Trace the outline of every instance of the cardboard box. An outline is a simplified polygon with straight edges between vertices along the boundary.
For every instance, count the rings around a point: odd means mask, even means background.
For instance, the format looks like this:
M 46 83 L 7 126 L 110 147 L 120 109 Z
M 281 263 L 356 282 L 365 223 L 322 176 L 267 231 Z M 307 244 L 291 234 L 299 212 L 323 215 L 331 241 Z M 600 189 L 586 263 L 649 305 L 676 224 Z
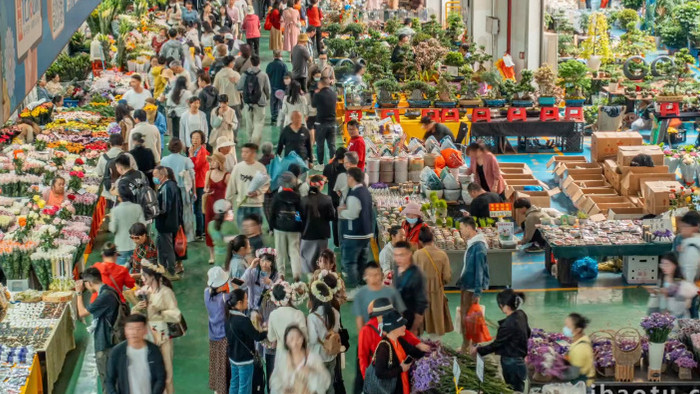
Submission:
M 656 215 L 662 214 L 670 209 L 670 200 L 669 195 L 672 189 L 679 190 L 682 185 L 677 181 L 644 181 L 641 186 L 644 199 L 644 206 L 647 212 Z
M 533 174 L 502 174 L 502 176 L 506 182 L 510 180 L 529 180 L 536 179 Z
M 556 169 L 556 164 L 564 162 L 582 162 L 584 163 L 589 161 L 585 156 L 567 156 L 553 155 L 547 163 L 546 166 L 548 168 L 552 167 L 553 164 Z
M 532 171 L 527 164 L 523 163 L 509 163 L 499 162 L 499 166 L 502 174 L 511 173 L 532 174 Z M 513 170 L 518 170 L 518 172 L 513 172 Z M 507 169 L 509 171 L 503 171 Z
M 656 166 L 660 166 L 664 164 L 664 155 L 661 147 L 654 145 L 640 145 L 636 146 L 619 146 L 617 154 L 617 162 L 618 166 L 629 166 L 634 157 L 640 154 L 645 154 L 649 155 Z
M 574 173 L 595 173 L 593 170 L 602 168 L 599 163 L 577 162 L 561 162 L 556 165 L 554 171 L 555 177 L 564 177 L 565 173 L 571 174 Z
M 633 220 L 640 219 L 647 214 L 645 208 L 641 207 L 635 207 L 633 208 L 613 208 L 609 209 L 608 214 L 608 219 L 613 220 Z
M 605 160 L 606 158 L 617 157 L 619 146 L 629 146 L 640 145 L 644 142 L 642 136 L 637 132 L 593 132 L 591 139 L 591 162 L 599 162 Z
M 507 202 L 513 203 L 517 198 L 524 197 L 530 198 L 531 205 L 532 204 L 542 208 L 546 208 L 550 207 L 551 203 L 550 191 L 525 191 L 523 186 L 513 186 L 509 185 L 506 189 L 506 198 Z
M 607 203 L 597 204 L 592 207 L 587 213 L 590 215 L 601 214 L 607 215 L 610 209 L 619 209 L 632 208 L 636 208 L 633 203 L 627 202 L 629 203 Z
M 586 198 L 586 197 L 594 195 L 619 196 L 613 188 L 609 187 L 600 187 L 598 188 L 582 188 L 571 197 L 573 203 L 576 208 L 580 209 Z
M 670 174 L 667 166 L 658 166 L 656 167 L 622 167 L 623 175 L 622 173 L 620 192 L 622 196 L 637 195 L 641 190 L 641 181 L 652 181 L 659 180 L 657 181 L 676 180 L 676 174 Z
M 577 183 L 581 186 L 586 184 L 586 182 L 593 181 L 606 181 L 602 173 L 597 174 L 584 174 L 570 175 L 561 182 L 562 189 L 566 189 L 570 185 L 573 183 Z
M 579 209 L 585 212 L 589 212 L 595 205 L 606 204 L 630 204 L 634 207 L 634 203 L 628 198 L 623 196 L 599 195 L 589 195 L 584 198 Z
M 596 181 L 591 180 L 591 181 L 576 182 L 570 183 L 564 191 L 567 196 L 571 197 L 577 194 L 580 189 L 589 188 L 606 188 L 610 187 L 610 184 L 604 180 L 594 180 Z
M 622 175 L 616 161 L 610 159 L 606 159 L 603 163 L 603 172 L 606 180 L 619 192 L 620 188 L 621 179 Z

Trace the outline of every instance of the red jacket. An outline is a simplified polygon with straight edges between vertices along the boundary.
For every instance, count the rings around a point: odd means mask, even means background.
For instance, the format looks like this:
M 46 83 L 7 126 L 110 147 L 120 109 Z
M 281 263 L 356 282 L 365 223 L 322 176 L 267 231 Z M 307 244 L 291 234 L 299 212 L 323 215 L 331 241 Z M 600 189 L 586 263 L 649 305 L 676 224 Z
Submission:
M 366 148 L 364 140 L 362 136 L 358 136 L 350 139 L 347 147 L 348 151 L 352 151 L 357 153 L 359 159 L 358 163 L 358 167 L 363 171 L 365 170 L 365 164 Z
M 321 27 L 321 21 L 323 18 L 323 14 L 320 8 L 316 5 L 315 5 L 310 8 L 307 9 L 307 16 L 309 24 L 310 25 L 316 27 Z
M 364 378 L 366 370 L 371 362 L 375 350 L 381 340 L 381 337 L 378 333 L 378 321 L 376 317 L 372 317 L 361 330 L 358 337 L 358 356 L 360 369 L 363 377 Z M 418 345 L 420 341 L 414 334 L 407 330 L 403 338 L 410 344 L 414 346 Z
M 130 289 L 135 286 L 135 280 L 130 276 L 127 268 L 116 264 L 117 263 L 100 262 L 95 264 L 92 266 L 100 271 L 103 284 L 107 285 L 116 290 L 120 297 L 122 302 L 125 302 L 122 292 L 123 287 Z M 90 302 L 92 303 L 97 298 L 98 294 L 97 292 L 92 294 Z
M 201 146 L 195 156 L 191 157 L 194 164 L 195 178 L 195 188 L 204 188 L 206 181 L 206 174 L 209 170 L 209 164 L 207 160 L 207 156 L 209 156 L 209 153 L 204 146 Z
M 418 245 L 419 240 L 418 238 L 421 228 L 426 227 L 430 227 L 426 223 L 419 219 L 419 221 L 411 228 L 409 223 L 405 219 L 402 224 L 402 228 L 406 235 L 406 241 L 413 245 Z

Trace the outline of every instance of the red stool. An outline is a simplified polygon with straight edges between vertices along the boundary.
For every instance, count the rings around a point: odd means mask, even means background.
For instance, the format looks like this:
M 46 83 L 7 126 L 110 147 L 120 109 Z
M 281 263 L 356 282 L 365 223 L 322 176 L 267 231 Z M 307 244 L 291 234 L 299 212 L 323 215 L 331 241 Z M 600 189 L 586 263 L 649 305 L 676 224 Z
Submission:
M 459 122 L 460 120 L 460 116 L 459 109 L 455 108 L 445 108 L 444 110 L 443 108 L 441 115 L 442 123 L 449 121 Z
M 527 113 L 525 108 L 517 107 L 509 107 L 507 114 L 507 119 L 510 123 L 516 120 L 526 121 L 527 117 Z
M 472 115 L 471 122 L 473 123 L 481 121 L 491 122 L 491 116 L 490 109 L 488 108 L 474 108 Z
M 541 108 L 540 117 L 540 121 L 546 121 L 553 120 L 558 121 L 559 119 L 559 111 L 558 107 L 543 107 Z
M 362 110 L 346 110 L 345 113 L 345 123 L 346 123 L 353 119 L 359 121 L 362 119 L 363 113 L 362 115 Z
M 659 104 L 660 108 L 660 115 L 663 116 L 671 116 L 673 115 L 678 116 L 680 115 L 679 104 L 678 102 L 665 102 Z
M 382 109 L 380 112 L 380 119 L 384 119 L 390 117 L 392 118 L 395 122 L 400 124 L 400 114 L 398 109 Z
M 565 114 L 565 120 L 570 121 L 584 122 L 584 112 L 582 107 L 566 107 Z
M 441 121 L 440 111 L 436 109 L 422 109 L 421 114 L 421 118 L 427 116 L 428 116 L 435 122 L 440 123 Z

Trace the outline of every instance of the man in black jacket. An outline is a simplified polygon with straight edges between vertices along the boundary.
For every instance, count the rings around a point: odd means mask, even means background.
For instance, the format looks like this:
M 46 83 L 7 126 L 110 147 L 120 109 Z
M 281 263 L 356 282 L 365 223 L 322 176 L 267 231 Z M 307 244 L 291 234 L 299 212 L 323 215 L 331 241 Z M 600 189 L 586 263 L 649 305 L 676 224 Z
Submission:
M 135 168 L 135 161 L 129 153 L 121 153 L 114 159 L 116 171 L 121 175 L 116 182 L 112 183 L 110 193 L 115 196 L 117 196 L 119 187 L 127 187 L 133 191 L 139 186 L 139 179 L 147 183 L 148 179 L 142 172 L 132 167 L 132 161 Z
M 174 238 L 183 223 L 183 205 L 179 188 L 175 180 L 173 170 L 167 167 L 159 166 L 154 169 L 154 182 L 158 187 L 158 200 L 160 209 L 160 213 L 155 219 L 155 225 L 158 232 L 157 247 L 159 260 L 160 264 L 166 267 L 167 271 L 165 276 L 172 280 L 179 280 L 180 278 L 176 273 L 176 256 L 174 246 Z
M 212 129 L 211 124 L 211 113 L 218 105 L 218 98 L 219 92 L 211 83 L 211 77 L 205 72 L 203 71 L 198 74 L 198 83 L 199 91 L 198 96 L 200 100 L 200 110 L 205 113 L 207 122 L 210 130 Z
M 105 382 L 107 394 L 120 394 L 163 393 L 165 386 L 166 374 L 160 349 L 152 343 L 145 340 L 145 336 L 148 332 L 147 320 L 145 316 L 136 313 L 126 317 L 124 329 L 126 340 L 115 346 L 111 351 L 108 364 L 107 377 Z
M 300 196 L 294 189 L 296 186 L 296 178 L 290 171 L 286 171 L 279 175 L 279 182 L 281 189 L 275 196 L 272 203 L 272 212 L 270 218 L 270 228 L 274 230 L 274 237 L 275 245 L 278 254 L 276 263 L 278 272 L 285 274 L 288 261 L 291 265 L 294 281 L 298 281 L 301 277 L 301 262 L 300 245 L 301 233 L 303 229 L 301 214 L 302 209 Z
M 396 268 L 393 277 L 393 283 L 399 292 L 406 307 L 403 315 L 408 322 L 407 328 L 417 336 L 421 335 L 425 310 L 427 309 L 428 305 L 426 282 L 424 275 L 418 267 L 413 263 L 411 245 L 405 241 L 399 241 L 394 246 L 394 259 L 396 264 Z
M 339 174 L 347 172 L 344 165 L 344 156 L 347 151 L 345 147 L 341 147 L 336 150 L 334 159 L 325 166 L 323 170 L 323 176 L 327 178 L 327 192 L 333 203 L 333 208 L 337 211 L 337 210 L 340 204 L 340 196 L 334 190 L 335 185 Z M 336 213 L 331 226 L 335 248 L 340 246 L 338 230 L 338 221 L 337 212 Z
M 277 155 L 282 156 L 283 151 L 285 158 L 290 152 L 295 152 L 307 163 L 309 168 L 312 168 L 313 156 L 311 145 L 311 139 L 309 130 L 302 124 L 302 114 L 298 111 L 293 111 L 291 115 L 291 123 L 285 127 L 281 132 L 277 146 Z
M 428 116 L 423 116 L 420 121 L 422 127 L 425 132 L 423 139 L 424 141 L 433 135 L 437 140 L 439 144 L 443 138 L 448 137 L 454 142 L 454 135 L 448 127 L 443 124 L 435 122 L 432 118 Z
M 336 150 L 335 144 L 337 132 L 336 114 L 337 94 L 330 87 L 330 81 L 328 77 L 322 77 L 318 84 L 318 88 L 315 92 L 312 99 L 312 106 L 317 109 L 317 113 L 314 126 L 315 132 L 315 139 L 317 146 L 317 157 L 319 165 L 323 166 L 325 155 L 325 146 L 328 146 L 329 155 Z
M 487 192 L 477 183 L 472 183 L 468 185 L 467 190 L 472 199 L 468 213 L 476 221 L 479 219 L 490 218 L 490 214 L 489 205 L 493 203 L 501 203 L 502 200 L 499 194 L 491 192 Z

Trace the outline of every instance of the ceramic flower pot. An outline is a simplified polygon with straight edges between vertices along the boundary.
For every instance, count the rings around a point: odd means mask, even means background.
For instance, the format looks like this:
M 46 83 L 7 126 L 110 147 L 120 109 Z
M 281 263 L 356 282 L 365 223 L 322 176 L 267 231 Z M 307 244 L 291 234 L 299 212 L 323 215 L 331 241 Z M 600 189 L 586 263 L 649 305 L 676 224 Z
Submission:
M 539 97 L 538 100 L 538 104 L 541 106 L 552 106 L 556 105 L 556 97 Z
M 602 60 L 601 56 L 596 55 L 592 55 L 587 61 L 588 66 L 593 72 L 597 72 L 599 69 L 601 65 Z
M 665 347 L 665 343 L 659 343 L 649 342 L 649 369 L 659 371 L 662 369 L 664 352 Z
M 486 107 L 495 108 L 499 108 L 505 106 L 507 100 L 503 99 L 483 99 L 484 104 Z

